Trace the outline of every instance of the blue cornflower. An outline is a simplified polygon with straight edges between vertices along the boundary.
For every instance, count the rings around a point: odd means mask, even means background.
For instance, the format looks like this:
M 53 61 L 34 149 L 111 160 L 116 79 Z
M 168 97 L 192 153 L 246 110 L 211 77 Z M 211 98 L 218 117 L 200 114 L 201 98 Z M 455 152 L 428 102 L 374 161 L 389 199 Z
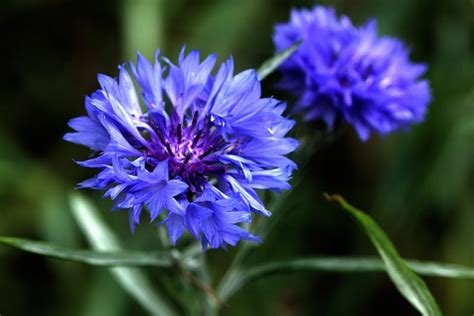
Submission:
M 317 6 L 310 10 L 292 10 L 289 23 L 276 25 L 273 39 L 277 52 L 282 50 L 299 40 L 304 41 L 296 51 L 280 68 L 282 75 L 281 88 L 299 96 L 294 109 L 294 113 L 302 113 L 306 121 L 323 120 L 330 131 L 336 121 L 344 121 L 353 126 L 362 140 L 367 140 L 372 132 L 386 134 L 399 129 L 403 129 L 414 123 L 422 121 L 431 98 L 428 81 L 418 79 L 426 70 L 425 65 L 410 63 L 408 50 L 401 41 L 390 37 L 377 37 L 376 21 L 372 20 L 357 29 L 346 16 L 338 17 L 333 9 Z
M 251 221 L 251 213 L 270 215 L 255 190 L 281 190 L 290 188 L 288 181 L 296 165 L 285 156 L 299 145 L 295 139 L 284 137 L 295 122 L 282 116 L 286 104 L 272 98 L 261 98 L 260 82 L 254 69 L 234 75 L 233 60 L 229 59 L 219 67 L 217 73 L 211 74 L 217 57 L 213 54 L 201 62 L 197 50 L 185 55 L 184 47 L 179 56 L 179 64 L 175 65 L 165 58 L 166 67 L 162 68 L 157 51 L 154 65 L 137 53 L 137 64 L 130 63 L 130 72 L 122 65 L 117 79 L 102 75 L 97 76 L 102 87 L 84 101 L 88 116 L 72 119 L 68 125 L 77 132 L 65 134 L 65 140 L 87 146 L 97 154 L 93 158 L 78 163 L 82 166 L 100 169 L 95 177 L 80 183 L 78 187 L 106 190 L 105 196 L 115 200 L 115 209 L 129 209 L 129 218 L 132 231 L 139 222 L 143 210 L 148 211 L 152 222 L 164 211 L 164 221 L 173 245 L 186 229 L 206 247 L 217 248 L 235 244 L 241 239 L 259 241 L 257 237 L 240 227 L 240 223 Z M 134 80 L 142 93 L 139 97 L 134 84 Z

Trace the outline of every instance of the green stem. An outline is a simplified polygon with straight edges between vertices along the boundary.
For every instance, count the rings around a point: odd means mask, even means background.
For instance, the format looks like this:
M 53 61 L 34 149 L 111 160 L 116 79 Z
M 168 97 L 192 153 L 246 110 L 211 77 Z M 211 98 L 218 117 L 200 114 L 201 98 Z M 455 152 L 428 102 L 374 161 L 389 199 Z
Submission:
M 270 208 L 273 212 L 274 215 L 268 220 L 261 221 L 255 230 L 256 234 L 262 238 L 265 238 L 278 221 L 279 219 L 283 217 L 285 210 L 285 202 L 291 195 L 303 180 L 304 170 L 306 167 L 315 151 L 325 142 L 324 133 L 320 132 L 314 135 L 311 139 L 303 139 L 300 146 L 299 155 L 295 160 L 299 161 L 301 169 L 297 174 L 293 183 L 293 189 L 277 197 Z M 242 246 L 238 250 L 229 268 L 220 282 L 217 288 L 217 292 L 220 299 L 225 302 L 231 295 L 234 291 L 233 288 L 240 282 L 239 280 L 241 276 L 240 266 L 246 259 L 255 245 L 248 242 L 243 242 Z
M 235 256 L 232 262 L 227 271 L 221 280 L 217 288 L 217 293 L 219 298 L 224 302 L 234 293 L 234 289 L 238 283 L 239 277 L 241 273 L 240 268 L 241 263 L 243 262 L 248 253 L 251 248 L 248 243 L 244 243 L 239 250 Z
M 218 302 L 213 301 L 208 292 L 200 290 L 200 302 L 201 306 L 202 314 L 208 316 L 216 316 L 217 312 Z M 211 277 L 208 268 L 206 256 L 206 253 L 202 253 L 199 259 L 200 263 L 199 268 L 197 271 L 198 276 L 203 284 L 210 286 L 212 283 Z
M 125 58 L 131 58 L 137 50 L 148 58 L 152 58 L 157 48 L 163 48 L 164 41 L 163 22 L 163 5 L 162 0 L 142 0 L 138 1 L 130 0 L 122 0 L 121 15 L 122 21 L 122 38 L 123 36 L 122 52 Z

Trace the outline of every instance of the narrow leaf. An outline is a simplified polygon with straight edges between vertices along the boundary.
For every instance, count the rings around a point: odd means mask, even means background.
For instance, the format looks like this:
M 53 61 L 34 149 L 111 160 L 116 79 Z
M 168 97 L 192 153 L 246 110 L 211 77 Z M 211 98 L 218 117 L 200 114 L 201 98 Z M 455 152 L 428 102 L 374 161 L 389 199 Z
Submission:
M 259 77 L 261 81 L 274 71 L 298 48 L 302 41 L 301 40 L 296 42 L 292 45 L 286 49 L 278 53 L 269 59 L 265 61 L 257 71 Z
M 150 313 L 154 315 L 175 315 L 175 313 L 169 304 L 156 292 L 147 278 L 139 269 L 135 268 L 114 267 L 109 270 L 127 293 L 135 299 Z M 70 202 L 73 214 L 81 229 L 84 233 L 94 249 L 100 251 L 120 251 L 121 249 L 119 242 L 112 232 L 101 219 L 92 205 L 78 194 L 73 194 L 70 199 Z
M 243 271 L 239 270 L 238 277 L 231 291 L 219 295 L 220 299 L 226 300 L 247 284 L 257 279 L 277 274 L 311 271 L 317 271 L 341 273 L 360 272 L 382 272 L 386 271 L 385 263 L 380 259 L 372 257 L 335 257 L 320 256 L 313 257 L 263 263 Z M 163 268 L 172 267 L 173 262 L 171 256 L 152 254 L 142 251 L 96 251 L 72 249 L 50 243 L 12 237 L 0 237 L 0 243 L 12 247 L 29 252 L 54 258 L 99 266 L 150 266 Z M 425 276 L 465 279 L 474 279 L 474 268 L 453 264 L 405 259 L 406 263 L 413 271 Z M 194 249 L 191 249 L 190 254 L 181 257 L 187 269 L 197 269 L 197 264 L 188 258 L 195 256 Z M 198 249 L 201 256 L 201 248 L 199 245 Z
M 339 195 L 326 195 L 325 196 L 328 201 L 333 201 L 338 203 L 353 217 L 366 233 L 378 252 L 385 264 L 387 273 L 403 296 L 423 315 L 437 316 L 442 314 L 436 302 L 425 283 L 418 275 L 414 273 L 400 256 L 389 238 L 373 219 L 363 212 L 357 209 L 348 203 Z
M 72 249 L 46 242 L 29 240 L 28 239 L 9 237 L 0 237 L 0 243 L 33 253 L 37 254 L 70 261 L 80 262 L 92 265 L 103 266 L 151 266 L 167 268 L 173 266 L 173 258 L 168 254 L 156 254 L 147 252 L 135 251 L 126 251 L 102 252 L 88 250 Z
M 223 294 L 225 295 L 220 299 L 227 299 L 240 290 L 240 288 L 258 279 L 268 276 L 279 274 L 297 272 L 315 271 L 344 273 L 377 272 L 386 272 L 386 267 L 384 262 L 378 258 L 370 257 L 331 257 L 321 256 L 319 257 L 303 258 L 284 261 L 267 262 L 253 267 L 245 271 L 241 271 L 231 291 Z M 409 267 L 421 275 L 439 277 L 466 279 L 474 279 L 474 269 L 459 265 L 413 260 L 405 260 Z

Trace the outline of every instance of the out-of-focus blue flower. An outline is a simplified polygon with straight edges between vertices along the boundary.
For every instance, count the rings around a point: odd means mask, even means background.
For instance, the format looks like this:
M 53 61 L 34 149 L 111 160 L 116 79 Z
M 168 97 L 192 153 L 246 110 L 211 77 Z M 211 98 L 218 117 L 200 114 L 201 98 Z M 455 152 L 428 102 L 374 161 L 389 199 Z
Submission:
M 260 241 L 238 225 L 243 222 L 250 222 L 252 212 L 267 216 L 271 214 L 265 207 L 255 191 L 269 189 L 277 191 L 290 188 L 288 181 L 296 165 L 285 156 L 299 145 L 295 139 L 284 137 L 295 123 L 281 115 L 287 105 L 272 98 L 261 98 L 260 82 L 255 71 L 249 70 L 234 75 L 232 58 L 220 66 L 216 74 L 211 74 L 217 57 L 213 54 L 201 62 L 197 50 L 185 55 L 183 48 L 179 57 L 179 64 L 175 65 L 165 58 L 166 67 L 162 68 L 157 51 L 154 65 L 137 53 L 137 64 L 130 63 L 130 73 L 122 65 L 117 79 L 102 75 L 97 76 L 102 87 L 85 100 L 87 116 L 72 119 L 68 124 L 76 132 L 65 134 L 65 140 L 87 146 L 97 154 L 93 158 L 78 163 L 82 166 L 100 169 L 96 177 L 80 183 L 78 187 L 106 190 L 105 196 L 114 200 L 116 209 L 128 209 L 131 229 L 139 223 L 142 210 L 148 211 L 152 222 L 165 210 L 165 221 L 173 245 L 186 229 L 206 247 L 216 248 L 236 245 L 240 239 Z M 140 89 L 140 97 L 134 85 L 134 78 Z
M 376 24 L 373 20 L 358 28 L 354 27 L 347 16 L 337 17 L 334 9 L 317 6 L 310 10 L 292 10 L 289 23 L 276 25 L 273 39 L 277 51 L 283 50 L 298 40 L 303 41 L 299 48 L 280 67 L 282 75 L 281 88 L 297 95 L 298 99 L 294 111 L 303 114 L 306 121 L 322 119 L 331 130 L 336 120 L 342 120 L 352 125 L 362 140 L 367 140 L 371 132 L 386 134 L 398 129 L 404 129 L 412 124 L 423 120 L 430 98 L 429 83 L 418 78 L 427 70 L 424 65 L 410 63 L 409 52 L 402 42 L 394 38 L 377 36 Z

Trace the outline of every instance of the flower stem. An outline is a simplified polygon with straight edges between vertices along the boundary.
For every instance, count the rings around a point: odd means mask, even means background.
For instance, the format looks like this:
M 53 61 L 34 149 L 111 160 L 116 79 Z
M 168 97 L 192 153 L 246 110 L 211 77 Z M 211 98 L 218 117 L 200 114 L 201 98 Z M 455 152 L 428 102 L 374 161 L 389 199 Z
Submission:
M 221 303 L 220 299 L 218 298 L 217 294 L 210 286 L 212 281 L 209 272 L 206 257 L 206 253 L 202 253 L 199 259 L 200 263 L 199 268 L 197 272 L 199 278 L 201 282 L 207 286 L 208 290 L 200 292 L 200 301 L 202 313 L 204 315 L 213 316 L 217 316 L 218 307 Z M 209 289 L 213 291 L 209 293 Z
M 324 132 L 318 132 L 310 138 L 303 140 L 299 150 L 299 164 L 301 168 L 300 172 L 298 172 L 293 182 L 293 190 L 287 192 L 279 196 L 274 200 L 270 209 L 274 214 L 271 220 L 262 221 L 255 229 L 255 234 L 263 238 L 265 238 L 285 212 L 285 203 L 291 195 L 294 190 L 303 181 L 304 170 L 307 166 L 312 156 L 328 139 L 324 137 Z M 238 286 L 241 275 L 241 266 L 251 252 L 255 247 L 254 243 L 244 242 L 237 252 L 227 271 L 221 280 L 217 288 L 218 297 L 225 302 L 235 293 L 235 290 Z

